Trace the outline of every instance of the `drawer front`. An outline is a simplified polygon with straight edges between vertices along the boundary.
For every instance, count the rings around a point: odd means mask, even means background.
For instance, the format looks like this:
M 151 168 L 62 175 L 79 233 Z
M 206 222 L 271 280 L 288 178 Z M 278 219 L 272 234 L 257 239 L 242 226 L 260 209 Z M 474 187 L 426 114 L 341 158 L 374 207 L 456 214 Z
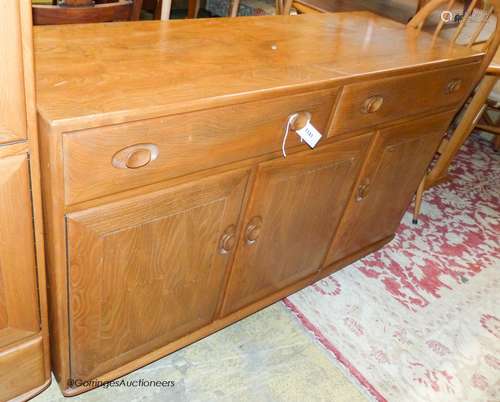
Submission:
M 6 401 L 18 397 L 43 385 L 47 380 L 44 369 L 43 346 L 41 336 L 22 345 L 0 352 L 0 401 Z
M 458 106 L 471 90 L 475 76 L 480 65 L 475 63 L 440 70 L 348 85 L 344 88 L 330 129 L 329 136 L 344 134 L 350 131 L 355 131 L 375 126 L 405 117 L 429 111 L 433 111 L 437 108 Z
M 312 113 L 312 122 L 320 131 L 325 132 L 338 90 L 330 89 L 315 92 L 191 113 L 69 133 L 64 135 L 63 143 L 66 204 L 71 204 L 210 168 L 280 150 L 288 116 L 296 112 L 305 111 Z M 300 145 L 296 135 L 288 137 L 287 146 Z

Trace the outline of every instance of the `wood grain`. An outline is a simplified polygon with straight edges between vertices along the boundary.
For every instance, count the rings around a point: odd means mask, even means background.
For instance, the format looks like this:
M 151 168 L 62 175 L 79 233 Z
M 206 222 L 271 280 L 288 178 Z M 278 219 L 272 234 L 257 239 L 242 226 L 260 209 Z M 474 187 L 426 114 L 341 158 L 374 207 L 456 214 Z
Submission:
M 437 139 L 465 97 L 465 92 L 437 96 L 434 87 L 447 91 L 449 81 L 468 76 L 481 63 L 482 53 L 450 46 L 438 40 L 431 49 L 432 36 L 414 34 L 403 26 L 365 12 L 336 15 L 224 19 L 210 21 L 121 23 L 90 26 L 42 27 L 36 30 L 39 108 L 47 248 L 53 342 L 53 367 L 65 395 L 75 395 L 89 388 L 68 388 L 67 379 L 77 376 L 110 380 L 175 350 L 289 294 L 389 241 L 434 151 Z M 325 134 L 315 150 L 308 149 L 291 130 L 288 157 L 283 159 L 279 150 L 287 115 L 312 112 L 313 122 Z M 131 169 L 112 166 L 113 157 L 138 144 L 153 144 L 159 148 L 157 158 L 146 163 L 147 155 L 138 155 Z M 404 91 L 409 86 L 420 94 L 417 101 Z M 381 114 L 371 120 L 359 115 L 364 106 L 365 114 Z M 364 218 L 372 228 L 364 233 Z M 459 91 L 467 86 L 451 85 Z
M 303 88 L 307 85 L 332 83 L 346 77 L 383 74 L 400 69 L 431 69 L 459 58 L 481 59 L 481 53 L 460 47 L 451 47 L 443 39 L 432 45 L 432 36 L 427 34 L 414 35 L 403 25 L 367 12 L 253 18 L 252 17 L 123 23 L 95 25 L 36 27 L 35 34 L 37 74 L 38 109 L 48 124 L 81 129 L 88 126 L 122 122 L 136 118 L 153 117 L 225 104 L 233 104 L 277 90 L 286 91 Z M 124 81 L 128 90 L 122 90 Z
M 430 161 L 454 114 L 449 112 L 382 130 L 378 134 L 362 171 L 338 229 L 324 265 L 329 265 L 376 242 L 393 234 L 399 225 L 402 217 L 414 194 L 419 182 L 423 176 Z
M 26 118 L 26 109 L 24 87 L 22 46 L 21 26 L 19 1 L 10 0 L 1 4 L 0 9 L 0 15 L 2 19 L 0 26 L 0 57 L 2 61 L 0 71 L 0 143 L 10 142 L 22 139 L 26 139 L 27 135 Z
M 64 134 L 64 155 L 65 197 L 67 205 L 104 195 L 198 171 L 280 150 L 287 120 L 291 114 L 301 111 L 308 111 L 313 115 L 312 122 L 318 130 L 325 133 L 337 91 L 336 89 L 298 95 L 266 101 L 248 103 L 184 115 L 180 115 Z M 117 169 L 112 164 L 112 157 L 123 148 L 144 143 L 154 144 L 158 149 L 158 158 L 140 169 Z M 300 144 L 297 136 L 291 136 L 287 143 L 289 147 Z
M 282 159 L 264 163 L 259 166 L 256 180 L 246 215 L 245 224 L 251 231 L 243 231 L 238 252 L 233 267 L 222 314 L 226 315 L 279 290 L 312 274 L 320 268 L 357 176 L 370 140 L 370 135 L 358 137 L 354 140 L 323 147 L 314 152 L 308 151 Z M 252 223 L 257 216 L 260 222 L 253 228 Z
M 2 276 L 0 294 L 0 319 L 3 315 L 4 325 L 22 330 L 38 332 L 39 328 L 36 274 L 35 250 L 33 232 L 32 214 L 27 155 L 18 155 L 0 159 L 0 276 Z
M 431 112 L 441 107 L 458 107 L 472 89 L 479 64 L 475 63 L 468 65 L 448 68 L 426 73 L 407 75 L 398 77 L 347 85 L 344 89 L 340 99 L 329 135 L 335 135 L 355 131 L 374 126 L 402 117 L 409 117 L 420 113 Z M 372 112 L 364 111 L 364 102 L 374 95 L 383 99 L 380 109 Z M 454 91 L 450 91 L 448 87 L 455 82 L 456 87 Z M 346 119 L 346 115 L 352 118 Z
M 219 239 L 228 227 L 238 225 L 242 200 L 248 176 L 247 170 L 211 178 L 134 199 L 68 215 L 68 232 L 71 296 L 71 324 L 72 374 L 78 378 L 86 379 L 103 373 L 211 322 L 221 294 L 229 253 L 219 253 Z
M 12 0 L 0 5 L 0 50 L 2 62 L 0 66 L 0 144 L 0 191 L 0 278 L 0 323 L 0 371 L 0 400 L 27 400 L 47 387 L 50 382 L 50 372 L 46 296 L 43 232 L 41 216 L 40 180 L 34 82 L 31 10 L 31 2 Z
M 14 348 L 8 349 L 5 351 L 0 350 L 0 384 L 3 384 L 0 388 L 0 400 L 5 401 L 12 400 L 21 395 L 27 393 L 43 384 L 46 385 L 46 376 L 44 366 L 44 354 L 42 337 L 38 338 Z

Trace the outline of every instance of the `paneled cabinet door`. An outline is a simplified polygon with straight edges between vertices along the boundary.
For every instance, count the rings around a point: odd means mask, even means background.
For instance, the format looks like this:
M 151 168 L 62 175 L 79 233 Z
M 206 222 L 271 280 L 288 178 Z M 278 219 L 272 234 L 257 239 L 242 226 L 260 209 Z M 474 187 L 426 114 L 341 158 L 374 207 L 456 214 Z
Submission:
M 236 235 L 242 201 L 248 178 L 248 170 L 227 173 L 166 189 L 150 194 L 67 215 L 68 254 L 69 264 L 71 373 L 74 378 L 87 379 L 111 370 L 181 337 L 211 322 L 221 294 L 227 265 L 236 242 Z
M 33 335 L 39 332 L 40 328 L 36 278 L 36 267 L 32 208 L 30 191 L 28 159 L 26 154 L 0 158 L 0 348 L 29 335 Z
M 26 112 L 24 83 L 23 56 L 21 32 L 20 0 L 7 0 L 0 3 L 0 58 L 1 62 L 0 69 L 0 143 L 12 142 L 22 139 L 26 139 Z M 28 24 L 24 20 L 22 24 Z
M 0 158 L 0 401 L 10 400 L 42 386 L 47 380 L 43 359 L 44 355 L 40 334 L 40 314 L 38 298 L 33 219 L 29 177 L 29 167 L 27 154 L 23 154 Z
M 394 234 L 421 180 L 452 117 L 447 113 L 382 130 L 378 135 L 368 161 L 365 165 L 335 237 L 326 261 L 326 266 L 359 251 Z
M 234 263 L 223 309 L 223 314 L 227 314 L 286 287 L 316 272 L 320 267 L 326 254 L 337 225 L 354 184 L 371 137 L 370 134 L 354 139 L 289 156 L 285 159 L 274 160 L 260 165 L 247 212 L 239 246 Z

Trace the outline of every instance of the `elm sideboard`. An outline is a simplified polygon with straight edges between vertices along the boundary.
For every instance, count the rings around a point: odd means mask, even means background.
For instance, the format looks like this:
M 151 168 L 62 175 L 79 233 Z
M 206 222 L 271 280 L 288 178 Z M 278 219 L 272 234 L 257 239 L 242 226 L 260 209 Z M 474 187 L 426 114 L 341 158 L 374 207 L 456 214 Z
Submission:
M 106 381 L 119 377 L 218 330 L 338 270 L 390 242 L 447 127 L 477 81 L 483 54 L 406 30 L 405 26 L 366 12 L 294 16 L 43 27 L 35 29 L 36 78 L 51 323 L 52 366 L 64 395 L 76 395 L 96 385 L 73 384 L 70 379 Z M 323 135 L 314 149 L 302 142 L 295 132 L 309 122 Z M 290 131 L 284 145 L 284 134 L 290 121 Z

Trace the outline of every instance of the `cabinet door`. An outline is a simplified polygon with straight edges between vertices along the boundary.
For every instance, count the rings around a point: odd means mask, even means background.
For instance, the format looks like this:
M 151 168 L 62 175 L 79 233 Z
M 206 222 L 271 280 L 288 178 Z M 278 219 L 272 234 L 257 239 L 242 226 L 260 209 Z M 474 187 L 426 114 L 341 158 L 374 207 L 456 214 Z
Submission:
M 38 297 L 32 204 L 30 190 L 28 158 L 26 154 L 5 157 L 0 159 L 0 401 L 13 399 L 42 386 L 48 377 L 44 364 L 44 354 L 40 334 L 40 315 Z
M 232 271 L 226 298 L 223 309 L 223 314 L 229 313 L 286 287 L 316 272 L 320 267 L 331 243 L 332 237 L 354 184 L 371 137 L 367 135 L 361 137 L 290 156 L 285 158 L 260 164 L 241 236 L 240 244 Z
M 236 233 L 242 201 L 248 177 L 248 171 L 237 171 L 193 182 L 139 197 L 67 215 L 68 256 L 69 260 L 71 373 L 74 378 L 88 379 L 115 368 L 187 334 L 211 322 L 222 291 L 226 268 L 236 241 Z
M 425 119 L 382 130 L 377 136 L 374 146 L 360 176 L 356 190 L 352 195 L 344 216 L 336 234 L 326 262 L 327 265 L 346 257 L 394 234 L 400 223 L 401 219 L 413 196 L 423 176 L 452 117 L 449 113 L 438 115 Z
M 37 333 L 40 329 L 37 293 L 35 253 L 32 209 L 27 155 L 23 154 L 0 159 L 0 348 L 29 335 Z
M 21 21 L 19 0 L 10 0 L 1 2 L 0 11 L 0 58 L 1 62 L 0 69 L 0 143 L 11 142 L 26 138 L 26 112 L 24 84 L 23 57 L 23 53 L 21 41 Z M 28 22 L 23 21 L 24 25 Z

